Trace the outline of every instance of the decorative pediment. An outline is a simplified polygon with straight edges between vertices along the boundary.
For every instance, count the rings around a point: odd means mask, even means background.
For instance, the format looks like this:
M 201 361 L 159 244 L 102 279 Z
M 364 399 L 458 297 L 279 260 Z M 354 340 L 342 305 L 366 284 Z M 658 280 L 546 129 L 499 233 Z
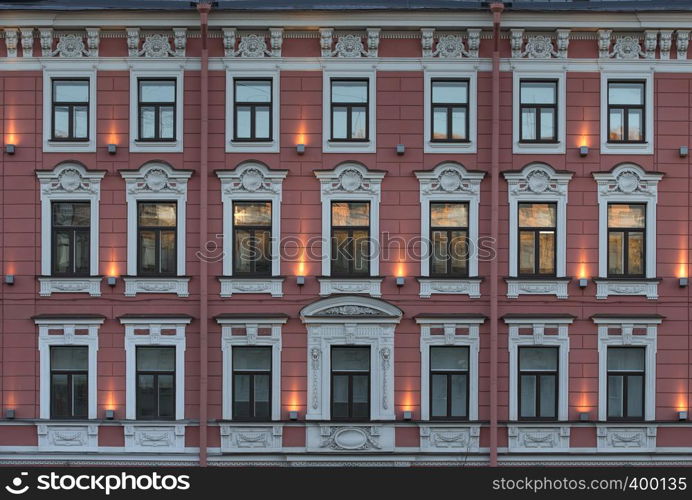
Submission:
M 362 165 L 354 162 L 344 163 L 329 171 L 320 170 L 315 172 L 316 177 L 320 180 L 322 187 L 322 194 L 344 193 L 345 194 L 362 193 L 379 195 L 381 183 L 385 173 L 380 171 L 371 171 Z
M 249 33 L 239 34 L 235 28 L 223 28 L 223 34 L 224 56 L 229 57 L 254 58 L 273 57 L 281 57 L 281 51 L 283 40 L 283 28 L 269 28 L 268 38 L 266 33 Z
M 344 295 L 320 300 L 309 305 L 301 310 L 300 315 L 303 322 L 309 322 L 313 318 L 326 318 L 337 319 L 342 318 L 345 320 L 356 318 L 389 319 L 399 321 L 402 315 L 402 311 L 398 308 L 389 303 L 382 300 L 367 297 L 357 296 L 348 296 Z
M 642 37 L 638 34 L 618 34 L 613 36 L 612 30 L 598 29 L 598 42 L 599 58 L 603 59 L 607 59 L 611 58 L 618 59 L 630 60 L 643 58 L 648 59 L 655 59 L 658 40 L 658 30 L 645 30 L 643 38 L 643 47 L 642 44 Z
M 265 165 L 259 162 L 250 161 L 239 164 L 236 169 L 228 171 L 216 171 L 217 175 L 222 183 L 222 191 L 227 194 L 242 193 L 269 193 L 280 194 L 283 180 L 287 174 L 288 170 L 271 170 Z
M 572 177 L 572 173 L 566 172 L 558 172 L 548 165 L 541 163 L 533 163 L 526 166 L 519 172 L 505 172 L 504 176 L 508 184 L 508 188 L 510 195 L 527 195 L 531 196 L 552 195 L 565 196 L 567 192 L 567 186 Z
M 480 184 L 485 175 L 484 172 L 467 171 L 462 165 L 454 162 L 445 162 L 440 164 L 430 171 L 419 171 L 414 173 L 419 180 L 421 188 L 421 193 L 425 195 L 436 194 L 457 194 L 461 193 L 478 194 L 480 188 Z
M 132 194 L 147 193 L 167 193 L 182 194 L 186 193 L 187 183 L 193 172 L 187 170 L 176 170 L 166 163 L 160 162 L 149 162 L 142 166 L 139 170 L 133 171 L 121 171 L 122 177 L 126 180 L 128 193 Z
M 664 174 L 647 172 L 637 165 L 629 163 L 625 163 L 619 165 L 609 172 L 597 172 L 592 174 L 598 184 L 599 194 L 604 195 L 635 196 L 656 197 L 657 193 L 657 184 L 662 178 Z
M 421 39 L 422 53 L 423 57 L 437 57 L 443 59 L 458 59 L 464 57 L 477 58 L 479 53 L 481 29 L 474 28 L 466 30 L 465 36 L 461 34 L 455 34 L 451 33 L 435 35 L 435 30 L 432 28 L 421 28 Z
M 550 33 L 525 35 L 524 29 L 511 29 L 510 40 L 512 54 L 512 58 L 547 59 L 553 58 L 567 58 L 570 35 L 570 29 L 557 29 L 554 34 Z
M 336 43 L 333 28 L 320 28 L 320 39 L 321 57 L 328 57 L 350 58 L 371 57 L 377 57 L 380 38 L 380 28 L 367 28 L 364 38 L 361 33 L 345 33 L 336 35 Z
M 102 171 L 89 171 L 81 164 L 74 162 L 66 162 L 58 165 L 51 171 L 38 171 L 37 174 L 41 187 L 42 193 L 48 195 L 64 193 L 68 193 L 98 195 L 100 187 L 100 182 L 106 173 Z
M 128 54 L 130 57 L 165 58 L 173 56 L 178 57 L 185 57 L 187 37 L 187 28 L 172 28 L 172 37 L 170 32 L 162 32 L 150 33 L 142 35 L 139 28 L 127 28 L 127 38 Z

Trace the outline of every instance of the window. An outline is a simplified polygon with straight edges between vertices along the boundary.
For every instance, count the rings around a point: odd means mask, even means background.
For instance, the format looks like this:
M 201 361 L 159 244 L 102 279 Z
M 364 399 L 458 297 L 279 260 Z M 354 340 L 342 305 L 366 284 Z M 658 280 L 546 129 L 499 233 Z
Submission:
M 234 201 L 233 206 L 233 275 L 271 276 L 272 264 L 271 238 L 272 234 L 272 201 Z
M 89 89 L 90 81 L 84 80 L 52 79 L 52 126 L 51 141 L 89 141 L 89 100 L 90 93 Z
M 612 420 L 642 420 L 644 416 L 645 372 L 645 347 L 608 347 L 607 352 L 607 419 Z
M 89 355 L 87 346 L 50 346 L 50 384 L 51 418 L 88 418 L 88 373 Z
M 138 79 L 138 122 L 139 126 L 138 137 L 139 141 L 176 141 L 176 80 L 166 80 Z
M 336 276 L 355 275 L 369 275 L 369 239 L 370 235 L 369 224 L 370 202 L 338 202 L 334 201 L 331 205 L 332 249 L 332 274 Z
M 364 420 L 369 418 L 370 414 L 370 347 L 331 347 L 331 394 L 332 398 L 331 407 L 331 416 L 333 420 Z
M 331 79 L 331 141 L 368 141 L 369 135 L 369 80 L 343 80 Z
M 645 277 L 645 260 L 646 204 L 612 204 L 608 205 L 608 276 L 613 277 L 621 276 L 628 277 Z
M 431 123 L 432 127 L 431 136 L 431 142 L 469 142 L 469 84 L 468 80 L 445 80 L 431 80 Z
M 519 347 L 519 419 L 556 419 L 558 407 L 558 347 Z
M 608 81 L 608 142 L 625 143 L 640 143 L 645 142 L 645 81 Z
M 557 93 L 558 81 L 521 80 L 520 85 L 520 142 L 558 142 L 557 125 Z
M 137 347 L 136 352 L 136 414 L 138 419 L 174 419 L 176 409 L 175 380 L 176 376 L 175 371 L 176 360 L 175 347 L 147 347 Z
M 234 141 L 272 141 L 272 80 L 254 80 L 234 79 Z
M 468 418 L 469 394 L 469 347 L 430 347 L 430 418 L 453 418 L 464 419 Z
M 519 219 L 519 276 L 539 275 L 554 276 L 556 272 L 556 203 L 519 203 L 518 209 Z
M 52 213 L 52 276 L 88 276 L 90 272 L 90 235 L 91 205 L 89 201 L 81 202 L 59 202 L 55 201 L 51 203 Z
M 137 206 L 138 210 L 138 275 L 175 275 L 177 271 L 176 265 L 177 261 L 176 234 L 177 230 L 176 207 L 176 202 L 139 202 Z
M 233 396 L 233 418 L 243 420 L 271 420 L 271 383 L 272 347 L 234 347 L 232 350 L 233 360 L 232 364 L 233 370 L 232 392 Z
M 459 202 L 455 203 L 439 202 L 430 202 L 430 241 L 432 246 L 430 260 L 430 276 L 468 276 L 468 232 L 469 222 L 468 203 Z

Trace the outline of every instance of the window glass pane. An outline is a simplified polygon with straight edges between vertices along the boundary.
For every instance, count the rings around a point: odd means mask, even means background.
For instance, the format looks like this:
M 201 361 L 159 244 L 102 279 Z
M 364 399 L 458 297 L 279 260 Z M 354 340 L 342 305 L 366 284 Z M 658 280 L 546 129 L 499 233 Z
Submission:
M 557 398 L 556 381 L 556 377 L 552 375 L 540 376 L 540 417 L 544 417 L 548 418 L 552 417 L 556 417 L 556 402 Z
M 140 267 L 142 272 L 156 272 L 156 233 L 151 231 L 139 231 L 140 245 L 139 251 Z
M 336 347 L 332 349 L 332 371 L 369 371 L 370 367 L 370 348 L 354 347 Z
M 627 376 L 627 417 L 639 417 L 643 416 L 644 405 L 643 396 L 643 376 L 639 375 Z
M 532 375 L 522 375 L 520 378 L 520 417 L 536 417 L 536 376 Z
M 534 227 L 538 228 L 543 227 L 556 227 L 556 204 L 540 203 L 519 203 L 519 226 L 524 227 Z
M 466 274 L 467 263 L 469 254 L 468 239 L 466 231 L 454 231 L 451 233 L 452 237 L 450 248 L 451 260 L 450 265 L 451 267 L 450 272 L 457 274 Z
M 369 235 L 368 231 L 362 230 L 358 230 L 353 232 L 353 243 L 354 265 L 354 272 L 359 273 L 367 273 L 369 270 Z
M 235 126 L 236 128 L 235 133 L 238 138 L 251 138 L 251 107 L 247 106 L 237 106 L 236 111 L 236 122 Z
M 556 138 L 555 129 L 555 111 L 552 107 L 547 109 L 540 109 L 541 117 L 541 121 L 540 138 L 543 140 L 548 140 Z
M 233 216 L 234 226 L 271 226 L 271 202 L 235 202 L 233 205 L 234 212 Z
M 69 137 L 69 106 L 56 106 L 54 111 L 53 130 L 53 135 L 55 139 L 65 138 Z
M 451 376 L 451 416 L 465 417 L 467 414 L 467 375 L 463 374 Z
M 74 108 L 74 112 L 73 125 L 74 126 L 73 135 L 76 138 L 88 138 L 88 108 L 80 106 Z
M 348 227 L 361 226 L 369 226 L 369 210 L 370 206 L 368 202 L 332 202 L 332 226 L 344 226 Z
M 642 204 L 608 204 L 608 228 L 645 228 L 646 218 L 646 206 Z
M 235 417 L 241 418 L 250 416 L 250 383 L 251 375 L 242 375 L 236 374 L 234 377 L 233 397 L 234 401 L 233 413 Z
M 343 274 L 349 272 L 349 263 L 353 258 L 353 253 L 350 248 L 350 239 L 347 231 L 340 230 L 336 230 L 333 232 L 332 251 L 332 272 L 339 274 L 339 273 Z
M 367 127 L 366 116 L 366 107 L 352 107 L 351 110 L 351 139 L 363 139 L 367 138 L 366 127 Z
M 157 396 L 155 392 L 155 375 L 149 375 L 137 374 L 137 414 L 141 417 L 156 417 L 156 412 Z
M 67 374 L 52 374 L 51 379 L 51 393 L 52 415 L 54 417 L 63 417 L 70 416 L 71 412 L 71 403 L 69 400 L 69 391 L 68 382 L 69 378 Z
M 468 103 L 468 83 L 464 81 L 432 81 L 432 103 Z
M 50 348 L 51 360 L 51 370 L 72 370 L 79 371 L 88 369 L 88 347 L 84 346 L 54 346 Z
M 235 80 L 236 90 L 235 98 L 237 102 L 271 102 L 271 81 L 247 81 Z
M 334 375 L 332 381 L 332 418 L 344 418 L 348 417 L 348 404 L 349 382 L 349 377 L 346 375 Z
M 526 109 L 522 109 L 521 114 L 521 140 L 534 140 L 537 138 L 536 135 L 537 109 L 533 108 L 528 108 Z
M 558 353 L 557 348 L 545 347 L 521 347 L 519 350 L 519 365 L 521 371 L 556 371 L 558 368 Z
M 624 110 L 620 109 L 611 109 L 609 113 L 610 120 L 609 141 L 619 141 L 624 140 Z
M 448 371 L 455 370 L 468 370 L 469 366 L 468 347 L 430 347 L 431 362 L 431 369 Z
M 75 235 L 75 248 L 74 252 L 75 268 L 75 272 L 80 273 L 85 273 L 89 272 L 89 267 L 90 245 L 89 246 L 90 236 L 88 231 L 78 231 Z
M 556 97 L 556 82 L 539 82 L 521 81 L 520 86 L 521 104 L 554 104 Z
M 169 139 L 174 138 L 174 119 L 175 121 L 174 113 L 174 109 L 171 107 L 161 107 L 160 110 L 159 134 L 159 138 L 165 139 Z
M 643 134 L 643 110 L 639 109 L 631 109 L 628 113 L 628 135 L 627 139 L 631 141 L 640 141 L 644 139 Z
M 140 80 L 140 102 L 175 102 L 175 81 L 148 81 Z
M 254 254 L 252 241 L 253 239 L 251 231 L 236 229 L 235 232 L 235 244 L 233 253 L 234 257 L 234 270 L 237 272 L 242 272 L 249 273 L 252 269 L 253 256 Z
M 447 231 L 433 231 L 432 238 L 431 271 L 435 274 L 445 274 L 447 271 L 447 262 L 449 257 L 448 248 L 448 238 Z
M 447 121 L 447 108 L 433 108 L 433 130 L 432 139 L 441 140 L 448 138 Z
M 539 231 L 539 246 L 540 258 L 539 273 L 544 274 L 550 274 L 555 273 L 555 231 Z
M 268 138 L 271 136 L 270 127 L 270 109 L 267 107 L 256 107 L 255 124 L 255 138 Z
M 337 103 L 368 103 L 368 81 L 332 81 L 332 102 Z
M 468 136 L 467 137 L 466 122 L 466 110 L 463 108 L 452 108 L 452 139 L 457 140 L 466 140 Z
M 644 266 L 645 262 L 644 257 L 645 250 L 644 249 L 644 232 L 634 232 L 628 234 L 628 267 L 627 272 L 630 274 L 644 274 Z
M 645 367 L 645 349 L 636 347 L 609 347 L 608 352 L 607 369 L 610 371 L 644 371 Z
M 610 231 L 608 235 L 608 273 L 614 275 L 623 274 L 625 273 L 624 260 L 624 233 L 618 232 Z
M 176 235 L 174 231 L 160 231 L 160 259 L 161 273 L 174 273 L 177 268 L 176 241 Z
M 357 418 L 365 418 L 369 417 L 369 385 L 368 376 L 358 375 L 352 376 L 353 384 L 352 392 L 353 396 L 352 417 Z
M 521 231 L 519 235 L 520 255 L 519 265 L 521 274 L 531 274 L 535 273 L 535 257 L 536 259 L 535 250 L 535 239 L 536 233 L 533 231 Z
M 263 347 L 236 347 L 232 349 L 233 355 L 233 371 L 269 371 L 271 368 L 271 348 Z
M 137 356 L 137 370 L 140 371 L 156 372 L 161 371 L 175 371 L 175 347 L 138 347 L 136 352 Z
M 270 413 L 269 396 L 270 398 L 270 379 L 269 375 L 254 375 L 254 417 L 268 417 Z
M 70 259 L 72 252 L 71 253 L 70 238 L 71 232 L 60 231 L 54 233 L 55 239 L 54 243 L 55 248 L 54 253 L 54 258 L 55 262 L 53 264 L 55 272 L 60 273 L 67 273 L 72 271 L 70 267 Z
M 174 375 L 162 374 L 158 376 L 158 389 L 159 417 L 174 417 L 175 413 L 175 400 L 174 379 Z
M 447 375 L 436 374 L 432 374 L 431 379 L 432 386 L 431 393 L 431 410 L 432 416 L 447 416 Z
M 55 202 L 52 204 L 53 220 L 53 225 L 56 227 L 90 227 L 90 203 L 68 202 Z
M 141 114 L 140 119 L 140 125 L 141 133 L 140 138 L 145 139 L 150 139 L 155 137 L 155 107 L 143 107 L 139 109 Z
M 72 379 L 73 410 L 73 416 L 78 417 L 86 417 L 88 413 L 88 389 L 87 374 L 73 374 Z
M 334 107 L 332 117 L 332 127 L 333 133 L 332 135 L 334 139 L 347 139 L 347 116 L 348 110 L 344 107 Z
M 465 203 L 431 203 L 430 207 L 431 213 L 431 223 L 432 227 L 468 227 L 468 205 Z
M 607 416 L 618 418 L 624 416 L 623 408 L 624 400 L 623 394 L 624 378 L 621 376 L 612 376 L 608 375 L 608 393 Z
M 147 227 L 176 227 L 176 203 L 139 203 L 139 225 Z
M 89 101 L 89 81 L 79 81 L 53 80 L 54 96 L 54 102 L 67 102 L 72 103 Z
M 619 104 L 624 105 L 644 105 L 644 82 L 638 82 L 629 83 L 623 82 L 609 82 L 609 105 Z

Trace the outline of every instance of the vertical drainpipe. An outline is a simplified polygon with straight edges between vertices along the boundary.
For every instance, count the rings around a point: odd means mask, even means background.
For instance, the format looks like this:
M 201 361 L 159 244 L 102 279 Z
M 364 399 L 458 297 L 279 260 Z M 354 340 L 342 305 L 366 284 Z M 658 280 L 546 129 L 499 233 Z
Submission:
M 493 3 L 490 7 L 493 17 L 493 41 L 492 66 L 492 118 L 491 169 L 491 236 L 496 252 L 491 261 L 490 292 L 490 454 L 489 461 L 491 467 L 497 467 L 498 423 L 498 294 L 498 257 L 497 253 L 499 232 L 499 196 L 500 126 L 500 54 L 499 50 L 500 32 L 500 18 L 504 7 L 503 3 Z
M 208 238 L 208 73 L 208 16 L 212 4 L 200 1 L 197 6 L 200 18 L 201 43 L 200 96 L 200 163 L 199 167 L 200 179 L 199 249 L 201 253 L 206 246 Z M 201 467 L 205 467 L 207 463 L 207 431 L 208 409 L 208 262 L 202 257 L 199 261 L 200 269 L 200 308 L 199 317 L 200 331 L 199 335 L 200 363 L 199 408 L 199 461 Z

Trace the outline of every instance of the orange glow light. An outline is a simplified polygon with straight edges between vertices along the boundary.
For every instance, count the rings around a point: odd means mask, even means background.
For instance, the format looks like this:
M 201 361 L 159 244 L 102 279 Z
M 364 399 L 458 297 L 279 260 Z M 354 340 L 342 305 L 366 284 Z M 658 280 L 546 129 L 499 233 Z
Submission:
M 406 273 L 405 270 L 405 266 L 403 263 L 399 263 L 397 266 L 396 271 L 395 273 L 396 277 L 405 277 Z
M 306 147 L 308 144 L 307 142 L 306 125 L 302 122 L 301 121 L 296 138 L 296 144 L 304 144 Z
M 583 262 L 579 264 L 578 273 L 578 277 L 579 279 L 583 279 L 587 278 L 587 268 L 586 264 Z
M 106 411 L 107 410 L 116 410 L 117 405 L 115 400 L 115 396 L 113 392 L 109 391 L 107 394 L 105 406 Z

